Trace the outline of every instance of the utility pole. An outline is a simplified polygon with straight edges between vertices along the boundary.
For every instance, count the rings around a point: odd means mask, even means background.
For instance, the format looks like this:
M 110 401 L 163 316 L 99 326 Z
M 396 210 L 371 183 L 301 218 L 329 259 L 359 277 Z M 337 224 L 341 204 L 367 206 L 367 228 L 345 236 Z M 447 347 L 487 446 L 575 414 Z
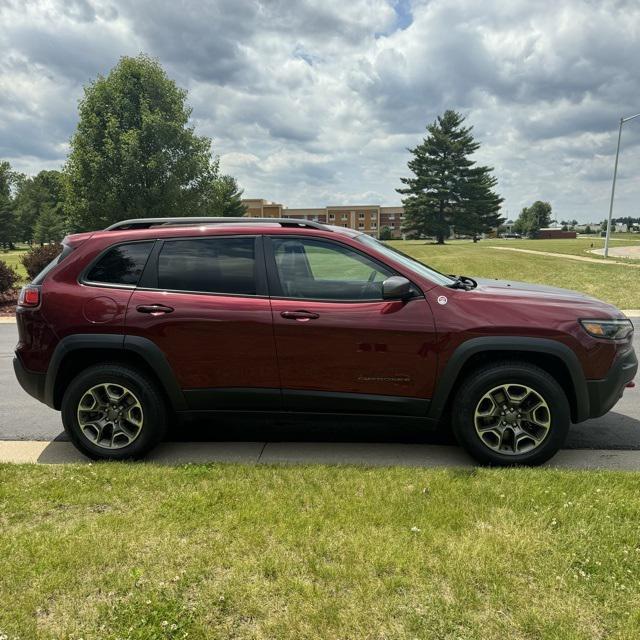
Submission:
M 619 156 L 621 140 L 622 126 L 624 123 L 634 119 L 640 117 L 640 113 L 626 118 L 622 117 L 621 116 L 619 126 L 619 133 L 617 143 L 617 147 L 615 159 L 613 178 L 612 185 L 610 204 L 608 219 L 605 241 L 604 254 L 604 258 L 608 257 L 612 220 L 612 215 L 616 182 Z

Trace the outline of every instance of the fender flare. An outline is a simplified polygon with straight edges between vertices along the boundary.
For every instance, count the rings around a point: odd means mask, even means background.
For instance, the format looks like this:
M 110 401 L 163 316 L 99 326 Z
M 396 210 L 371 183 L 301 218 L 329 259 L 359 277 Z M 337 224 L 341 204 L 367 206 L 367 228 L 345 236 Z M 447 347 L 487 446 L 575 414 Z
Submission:
M 59 342 L 54 351 L 47 370 L 44 388 L 44 401 L 48 406 L 55 408 L 54 396 L 56 381 L 61 365 L 66 356 L 74 351 L 98 349 L 108 351 L 129 352 L 134 353 L 141 357 L 158 378 L 173 410 L 180 411 L 187 409 L 184 396 L 170 365 L 161 349 L 152 341 L 144 337 L 118 334 L 80 334 L 67 336 Z
M 439 419 L 442 415 L 455 383 L 461 370 L 470 358 L 478 353 L 499 351 L 508 352 L 531 352 L 547 354 L 556 357 L 561 360 L 569 372 L 576 400 L 576 409 L 575 422 L 580 422 L 589 418 L 589 398 L 587 382 L 581 364 L 576 355 L 566 344 L 550 339 L 542 338 L 511 336 L 488 336 L 469 339 L 458 346 L 447 362 L 442 373 L 438 378 L 429 411 L 428 418 Z

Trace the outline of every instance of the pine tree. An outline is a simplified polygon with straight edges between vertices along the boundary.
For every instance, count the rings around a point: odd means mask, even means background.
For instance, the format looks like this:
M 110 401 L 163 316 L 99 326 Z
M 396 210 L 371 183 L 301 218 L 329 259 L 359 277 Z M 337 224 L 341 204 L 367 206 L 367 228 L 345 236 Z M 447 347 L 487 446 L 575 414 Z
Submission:
M 33 235 L 33 239 L 41 245 L 47 243 L 58 242 L 64 237 L 64 220 L 62 210 L 62 205 L 53 206 L 47 205 L 42 210 L 35 224 Z
M 214 196 L 212 200 L 211 214 L 216 216 L 233 217 L 241 217 L 245 215 L 247 208 L 242 202 L 242 198 L 243 190 L 239 188 L 237 181 L 234 177 L 227 175 L 222 175 L 216 181 L 214 187 Z
M 18 240 L 31 243 L 34 239 L 34 231 L 38 220 L 46 208 L 57 208 L 59 217 L 63 217 L 64 195 L 63 173 L 55 170 L 43 170 L 33 177 L 22 177 L 18 182 L 16 191 L 15 206 L 16 220 L 18 227 Z
M 400 179 L 407 186 L 396 190 L 404 196 L 405 218 L 403 230 L 413 237 L 434 236 L 439 244 L 443 244 L 452 226 L 468 229 L 473 233 L 478 233 L 498 223 L 500 219 L 497 213 L 502 199 L 493 190 L 497 181 L 490 175 L 492 168 L 477 166 L 470 156 L 480 147 L 471 134 L 472 127 L 463 127 L 464 117 L 450 109 L 427 127 L 428 136 L 415 148 L 408 150 L 414 155 L 407 165 L 414 176 Z
M 471 177 L 467 182 L 463 191 L 465 206 L 455 223 L 456 232 L 472 235 L 474 242 L 478 240 L 477 236 L 497 228 L 504 222 L 505 218 L 500 216 L 500 211 L 503 200 L 494 190 L 498 180 L 490 174 L 488 167 L 473 167 Z

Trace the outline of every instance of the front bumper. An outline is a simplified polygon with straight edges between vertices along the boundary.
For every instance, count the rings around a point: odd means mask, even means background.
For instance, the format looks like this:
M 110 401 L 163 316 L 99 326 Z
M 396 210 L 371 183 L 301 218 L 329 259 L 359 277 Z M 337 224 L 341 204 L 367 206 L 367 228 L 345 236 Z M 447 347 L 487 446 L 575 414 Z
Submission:
M 16 377 L 21 386 L 28 394 L 44 403 L 45 391 L 45 386 L 46 374 L 34 372 L 30 371 L 24 367 L 19 357 L 15 356 L 13 360 L 13 364 Z
M 587 386 L 589 401 L 589 418 L 595 418 L 600 417 L 612 409 L 622 395 L 625 387 L 634 377 L 638 369 L 638 361 L 634 350 L 631 346 L 627 351 L 622 352 L 615 360 L 606 377 L 600 380 L 587 380 Z

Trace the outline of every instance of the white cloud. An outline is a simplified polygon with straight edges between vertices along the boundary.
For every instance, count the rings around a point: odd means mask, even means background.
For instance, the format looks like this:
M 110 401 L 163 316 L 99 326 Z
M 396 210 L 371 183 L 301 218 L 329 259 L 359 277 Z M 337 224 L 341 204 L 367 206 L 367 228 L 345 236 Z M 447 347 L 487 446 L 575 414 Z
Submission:
M 406 174 L 407 148 L 420 142 L 426 125 L 447 107 L 462 111 L 483 145 L 477 159 L 494 166 L 511 217 L 534 198 L 550 199 L 559 218 L 600 219 L 606 214 L 618 116 L 639 111 L 637 45 L 640 28 L 640 6 L 636 2 L 567 0 L 555 4 L 520 1 L 477 0 L 357 0 L 345 1 L 233 0 L 167 2 L 146 0 L 0 1 L 0 157 L 29 172 L 63 164 L 83 86 L 99 73 L 107 73 L 120 57 L 143 51 L 157 57 L 181 86 L 187 87 L 197 132 L 211 136 L 224 170 L 237 176 L 247 196 L 278 200 L 293 207 L 369 201 L 398 204 L 399 177 Z M 640 158 L 640 129 L 636 121 L 625 127 L 616 213 L 636 215 L 637 183 L 633 172 Z

